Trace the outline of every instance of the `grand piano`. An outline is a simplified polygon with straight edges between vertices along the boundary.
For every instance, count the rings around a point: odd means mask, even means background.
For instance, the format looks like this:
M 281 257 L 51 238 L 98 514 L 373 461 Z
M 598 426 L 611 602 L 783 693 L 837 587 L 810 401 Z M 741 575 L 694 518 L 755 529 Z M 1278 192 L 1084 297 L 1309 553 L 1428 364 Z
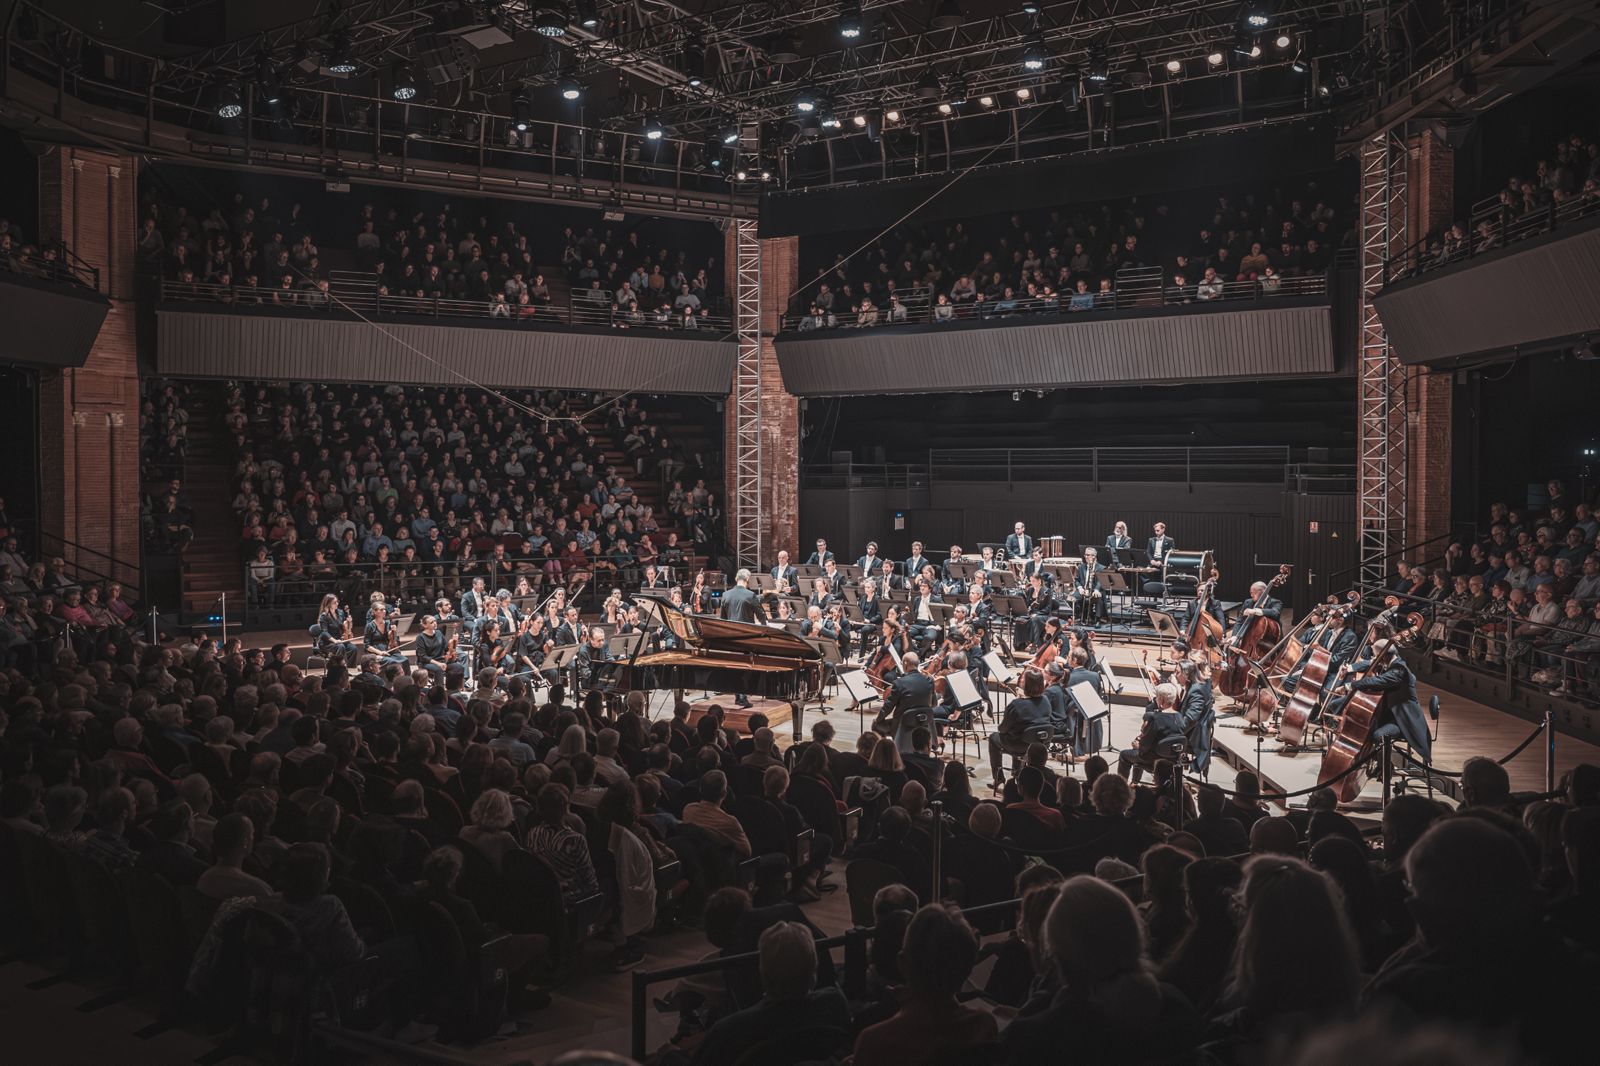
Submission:
M 797 738 L 801 736 L 803 704 L 821 685 L 822 654 L 814 645 L 786 630 L 684 612 L 664 600 L 648 599 L 648 609 L 659 615 L 660 621 L 676 639 L 676 648 L 638 654 L 620 664 L 613 678 L 614 690 L 655 689 L 691 690 L 741 694 L 791 703 L 793 729 Z

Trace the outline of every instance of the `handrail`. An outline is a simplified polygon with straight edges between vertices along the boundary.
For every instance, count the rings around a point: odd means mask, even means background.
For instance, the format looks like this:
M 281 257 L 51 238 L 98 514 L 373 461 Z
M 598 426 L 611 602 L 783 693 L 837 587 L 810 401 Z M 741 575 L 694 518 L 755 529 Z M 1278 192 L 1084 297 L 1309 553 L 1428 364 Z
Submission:
M 0 275 L 7 273 L 53 281 L 69 282 L 99 292 L 99 271 L 78 256 L 63 242 L 50 242 L 40 249 L 27 244 L 7 254 L 0 254 Z
M 1177 446 L 1171 447 L 1115 446 L 1097 447 L 929 449 L 927 469 L 931 476 L 967 480 L 973 477 L 1002 478 L 1009 483 L 1018 480 L 1052 480 L 1081 481 L 1098 484 L 1104 481 L 1175 481 L 1184 483 L 1229 481 L 1282 482 L 1294 455 L 1288 446 Z
M 1465 236 L 1454 242 L 1447 233 L 1443 238 L 1429 234 L 1386 260 L 1382 279 L 1385 286 L 1400 280 L 1420 276 L 1442 267 L 1466 261 L 1521 241 L 1553 232 L 1574 222 L 1600 213 L 1600 195 L 1582 194 L 1563 203 L 1551 202 L 1532 211 L 1519 211 L 1514 205 L 1504 203 L 1497 194 L 1477 203 L 1468 216 Z
M 1434 544 L 1442 540 L 1450 540 L 1455 538 L 1458 531 L 1453 529 L 1446 532 L 1408 546 L 1392 550 L 1374 560 L 1366 560 L 1330 574 L 1327 579 L 1330 585 L 1335 584 L 1339 578 L 1357 572 L 1370 562 L 1386 562 L 1394 558 L 1405 555 L 1419 548 Z M 1424 564 L 1443 556 L 1431 556 L 1423 560 Z

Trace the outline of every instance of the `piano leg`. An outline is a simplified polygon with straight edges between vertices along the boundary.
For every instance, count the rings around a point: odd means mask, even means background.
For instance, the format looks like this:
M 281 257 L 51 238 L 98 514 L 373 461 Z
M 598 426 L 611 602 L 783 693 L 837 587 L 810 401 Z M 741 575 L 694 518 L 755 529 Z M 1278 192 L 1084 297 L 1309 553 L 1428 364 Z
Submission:
M 803 728 L 803 721 L 805 701 L 790 702 L 793 733 L 793 742 L 798 743 L 805 739 Z

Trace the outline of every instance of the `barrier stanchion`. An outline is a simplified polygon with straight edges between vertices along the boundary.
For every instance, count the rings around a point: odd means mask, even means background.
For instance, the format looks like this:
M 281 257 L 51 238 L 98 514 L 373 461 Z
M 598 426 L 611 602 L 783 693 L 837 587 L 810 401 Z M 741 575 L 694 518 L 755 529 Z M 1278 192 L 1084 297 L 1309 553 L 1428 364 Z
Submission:
M 1544 727 L 1546 735 L 1545 768 L 1545 793 L 1553 793 L 1556 789 L 1556 734 L 1553 710 L 1547 709 L 1545 713 Z

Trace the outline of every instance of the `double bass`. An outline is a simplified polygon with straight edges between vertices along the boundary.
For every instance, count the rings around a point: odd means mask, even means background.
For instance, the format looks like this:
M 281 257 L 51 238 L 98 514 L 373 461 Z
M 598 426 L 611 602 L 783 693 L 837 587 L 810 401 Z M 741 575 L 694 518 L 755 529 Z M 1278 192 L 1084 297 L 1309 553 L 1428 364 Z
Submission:
M 1250 690 L 1254 672 L 1254 662 L 1276 642 L 1281 634 L 1281 627 L 1278 621 L 1262 616 L 1251 618 L 1248 625 L 1227 651 L 1225 661 L 1217 679 L 1217 690 L 1238 700 Z M 1292 568 L 1286 563 L 1258 595 L 1246 605 L 1244 609 L 1260 608 L 1274 589 L 1286 582 Z
M 1319 787 L 1343 776 L 1333 787 L 1340 803 L 1350 803 L 1359 797 L 1363 783 L 1361 774 L 1348 772 L 1367 758 L 1373 749 L 1372 730 L 1384 697 L 1384 692 L 1355 691 L 1345 704 L 1335 732 L 1331 733 L 1328 747 L 1324 753 L 1318 776 Z M 1395 645 L 1390 640 L 1373 657 L 1368 671 L 1380 669 L 1395 652 Z
M 1299 746 L 1304 743 L 1309 723 L 1326 695 L 1332 658 L 1331 650 L 1314 642 L 1307 655 L 1294 688 L 1289 694 L 1282 708 L 1279 723 L 1278 736 L 1286 745 Z M 1324 622 L 1336 614 L 1346 618 L 1354 609 L 1355 603 L 1340 605 L 1325 605 L 1319 609 L 1324 613 Z

